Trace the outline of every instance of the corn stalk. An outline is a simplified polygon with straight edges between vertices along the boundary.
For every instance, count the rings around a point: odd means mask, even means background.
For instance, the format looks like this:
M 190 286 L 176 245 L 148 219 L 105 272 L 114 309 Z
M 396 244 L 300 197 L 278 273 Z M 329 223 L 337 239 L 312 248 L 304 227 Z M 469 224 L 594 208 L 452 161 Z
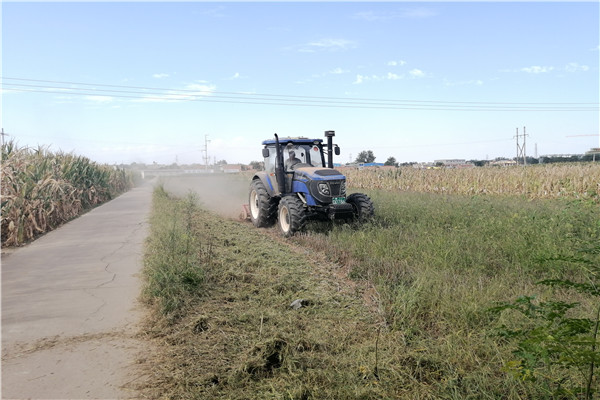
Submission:
M 132 182 L 130 174 L 125 171 L 108 166 L 96 164 L 85 157 L 60 152 L 52 153 L 40 146 L 36 149 L 26 148 L 18 148 L 12 141 L 2 145 L 1 158 L 2 162 L 1 175 L 1 241 L 3 246 L 19 246 L 77 216 L 84 210 L 98 205 L 131 188 Z
M 408 167 L 389 169 L 377 168 L 360 170 L 352 169 L 344 170 L 349 185 L 358 189 L 381 189 L 393 191 L 425 192 L 462 195 L 512 195 L 523 196 L 530 199 L 553 198 L 591 199 L 600 203 L 600 163 L 588 163 L 568 164 L 557 164 L 535 165 L 525 167 L 481 167 L 466 169 L 419 169 Z

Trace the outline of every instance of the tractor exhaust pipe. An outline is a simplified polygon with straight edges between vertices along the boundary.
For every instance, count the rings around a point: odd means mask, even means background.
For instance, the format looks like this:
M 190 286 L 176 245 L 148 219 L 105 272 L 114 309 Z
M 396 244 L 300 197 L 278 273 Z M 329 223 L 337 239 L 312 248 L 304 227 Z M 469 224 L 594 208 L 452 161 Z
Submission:
M 277 134 L 275 132 L 276 148 L 276 159 L 275 172 L 277 183 L 278 189 L 281 195 L 285 194 L 286 192 L 285 176 L 284 165 L 283 152 L 280 145 L 279 139 Z
M 333 139 L 332 139 L 335 135 L 335 131 L 325 131 L 325 135 L 327 138 L 327 147 L 328 163 L 327 167 L 332 169 L 334 168 L 333 163 L 333 152 L 334 154 Z

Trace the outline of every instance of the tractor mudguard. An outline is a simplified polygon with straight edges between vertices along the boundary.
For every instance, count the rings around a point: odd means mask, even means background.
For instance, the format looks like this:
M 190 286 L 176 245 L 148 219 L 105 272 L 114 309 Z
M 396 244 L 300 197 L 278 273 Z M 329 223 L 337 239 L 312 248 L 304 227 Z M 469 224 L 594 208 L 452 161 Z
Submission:
M 262 171 L 257 173 L 253 176 L 252 180 L 256 179 L 260 179 L 267 191 L 270 197 L 274 197 L 279 195 L 277 184 L 274 174 L 271 176 L 266 171 Z

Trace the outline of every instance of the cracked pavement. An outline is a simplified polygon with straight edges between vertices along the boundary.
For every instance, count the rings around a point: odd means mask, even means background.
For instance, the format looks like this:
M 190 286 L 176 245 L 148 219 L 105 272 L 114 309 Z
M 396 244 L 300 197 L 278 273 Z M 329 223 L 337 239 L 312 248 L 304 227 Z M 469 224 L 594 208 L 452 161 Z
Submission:
M 150 210 L 152 186 L 148 184 L 132 190 L 41 237 L 27 246 L 2 254 L 2 399 L 100 399 L 137 398 L 132 382 L 138 382 L 144 377 L 137 375 L 135 364 L 146 344 L 137 334 L 143 311 L 137 301 L 141 288 L 140 272 L 142 267 L 143 245 L 148 229 L 147 220 Z

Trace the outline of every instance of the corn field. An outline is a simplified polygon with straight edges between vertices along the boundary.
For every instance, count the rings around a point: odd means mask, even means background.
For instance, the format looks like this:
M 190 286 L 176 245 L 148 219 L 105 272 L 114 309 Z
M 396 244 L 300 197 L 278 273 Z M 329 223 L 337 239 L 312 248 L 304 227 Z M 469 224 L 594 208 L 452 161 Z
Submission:
M 49 231 L 77 216 L 83 211 L 102 203 L 131 188 L 132 180 L 130 173 L 109 166 L 96 164 L 85 157 L 64 153 L 52 153 L 41 147 L 36 149 L 26 148 L 18 148 L 12 141 L 2 145 L 1 160 L 1 241 L 3 246 L 19 246 L 38 235 Z
M 419 169 L 408 167 L 389 169 L 380 168 L 359 170 L 355 169 L 344 169 L 344 173 L 347 177 L 349 186 L 360 189 L 381 189 L 393 191 L 425 192 L 464 195 L 517 195 L 532 199 L 543 198 L 564 198 L 591 199 L 600 203 L 600 163 L 565 164 L 542 164 L 523 167 L 481 167 L 466 169 Z

